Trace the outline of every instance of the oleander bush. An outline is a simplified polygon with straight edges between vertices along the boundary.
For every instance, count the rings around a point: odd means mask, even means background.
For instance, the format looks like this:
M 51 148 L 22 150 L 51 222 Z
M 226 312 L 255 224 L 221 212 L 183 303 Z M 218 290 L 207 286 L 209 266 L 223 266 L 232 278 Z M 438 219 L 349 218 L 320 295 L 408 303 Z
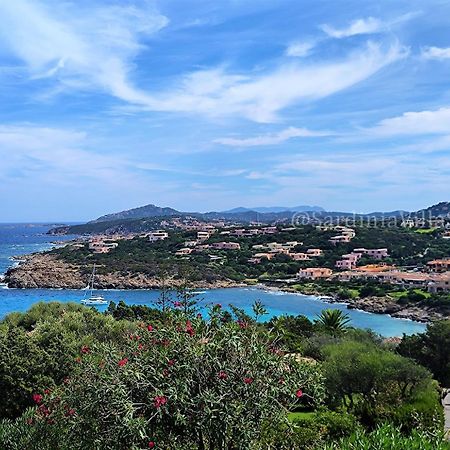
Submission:
M 323 379 L 317 367 L 285 355 L 251 325 L 234 323 L 221 324 L 217 319 L 207 323 L 202 318 L 188 319 L 182 314 L 174 313 L 165 324 L 157 328 L 150 324 L 144 325 L 124 343 L 99 343 L 81 348 L 73 374 L 60 386 L 53 389 L 34 392 L 35 407 L 15 422 L 3 423 L 4 449 L 115 449 L 146 448 L 152 443 L 162 449 L 242 449 L 257 445 L 264 427 L 275 427 L 284 422 L 287 412 L 295 406 L 304 402 L 313 405 L 321 403 L 324 395 Z

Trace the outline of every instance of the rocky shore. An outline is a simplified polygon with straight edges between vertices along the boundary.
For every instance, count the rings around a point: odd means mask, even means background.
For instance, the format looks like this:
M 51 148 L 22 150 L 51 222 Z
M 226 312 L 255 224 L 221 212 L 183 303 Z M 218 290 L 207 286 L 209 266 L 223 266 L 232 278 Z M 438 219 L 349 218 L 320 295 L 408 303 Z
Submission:
M 269 284 L 271 285 L 260 285 L 262 288 L 316 296 L 329 303 L 339 303 L 347 305 L 347 309 L 355 309 L 377 314 L 386 314 L 396 318 L 407 319 L 419 322 L 426 323 L 437 320 L 446 319 L 450 317 L 445 315 L 433 308 L 421 306 L 402 305 L 398 303 L 393 299 L 389 297 L 371 297 L 351 299 L 342 300 L 335 296 L 324 295 L 319 292 L 302 292 L 287 285 L 286 286 Z
M 81 289 L 87 287 L 90 274 L 83 270 L 79 265 L 69 264 L 52 255 L 43 253 L 38 253 L 22 257 L 21 262 L 18 266 L 8 270 L 3 281 L 11 288 L 43 288 L 66 289 Z M 161 280 L 155 277 L 148 276 L 142 273 L 125 272 L 110 272 L 104 275 L 100 270 L 96 277 L 95 284 L 97 289 L 157 289 L 161 287 Z M 210 282 L 196 282 L 196 288 L 214 288 L 237 287 L 242 285 L 227 279 Z M 168 279 L 167 284 L 175 288 L 181 284 L 182 280 L 176 279 Z
M 50 254 L 38 253 L 22 257 L 19 265 L 8 270 L 2 281 L 12 288 L 43 288 L 66 289 L 81 289 L 87 287 L 90 274 L 77 265 L 67 263 Z M 314 293 L 308 292 L 307 295 L 315 295 L 330 303 L 345 303 L 349 309 L 356 309 L 379 314 L 388 314 L 394 317 L 413 320 L 426 323 L 432 321 L 442 319 L 447 317 L 435 309 L 422 306 L 401 305 L 391 298 L 387 297 L 373 297 L 350 299 L 344 301 L 334 296 L 324 296 L 320 292 Z M 96 278 L 96 288 L 101 289 L 157 289 L 161 287 L 161 280 L 141 273 L 110 272 L 106 274 L 99 272 Z M 196 288 L 208 289 L 215 288 L 241 287 L 246 285 L 225 279 L 211 282 L 196 282 Z M 302 293 L 288 285 L 280 285 L 264 284 L 256 286 L 266 289 L 272 289 L 290 292 Z M 175 288 L 180 285 L 181 279 L 168 279 L 167 284 Z

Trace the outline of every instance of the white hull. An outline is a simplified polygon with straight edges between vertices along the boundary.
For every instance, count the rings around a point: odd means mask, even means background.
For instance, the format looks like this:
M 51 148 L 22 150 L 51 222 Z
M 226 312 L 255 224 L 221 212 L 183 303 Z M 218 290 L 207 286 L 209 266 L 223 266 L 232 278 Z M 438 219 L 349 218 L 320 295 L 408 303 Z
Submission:
M 109 304 L 107 303 L 109 302 L 104 299 L 83 299 L 85 300 L 81 300 L 81 303 L 85 305 L 102 305 Z

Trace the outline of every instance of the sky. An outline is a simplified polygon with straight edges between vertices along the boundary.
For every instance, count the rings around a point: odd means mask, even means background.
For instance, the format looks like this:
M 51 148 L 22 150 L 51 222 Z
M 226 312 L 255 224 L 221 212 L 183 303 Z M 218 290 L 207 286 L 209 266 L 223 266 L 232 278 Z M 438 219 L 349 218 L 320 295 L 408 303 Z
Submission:
M 365 0 L 134 0 L 0 0 L 0 222 L 33 221 L 84 221 L 109 213 L 151 203 L 187 211 L 225 210 L 235 207 L 318 205 L 330 211 L 362 212 L 419 209 L 450 198 L 450 4 L 448 0 Z

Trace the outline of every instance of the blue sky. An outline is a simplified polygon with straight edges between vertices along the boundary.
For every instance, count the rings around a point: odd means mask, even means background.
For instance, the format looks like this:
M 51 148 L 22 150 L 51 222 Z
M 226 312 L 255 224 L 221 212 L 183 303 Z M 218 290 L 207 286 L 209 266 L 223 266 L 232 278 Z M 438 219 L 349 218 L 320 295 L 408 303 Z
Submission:
M 450 3 L 446 1 L 425 1 L 217 0 L 104 1 L 0 0 L 0 221 L 86 220 L 110 212 L 150 203 L 191 211 L 221 210 L 239 206 L 315 204 L 330 210 L 364 211 L 401 209 L 415 210 L 450 198 Z

